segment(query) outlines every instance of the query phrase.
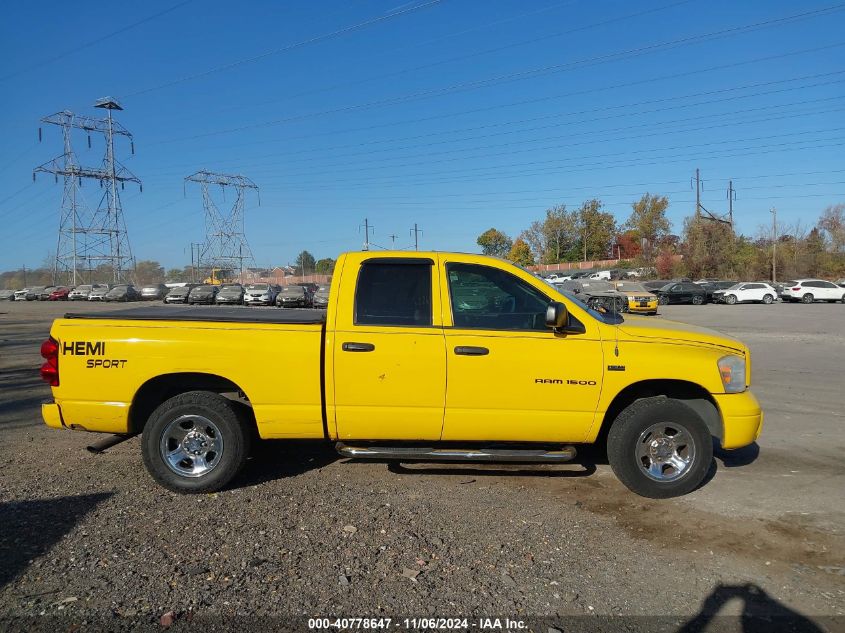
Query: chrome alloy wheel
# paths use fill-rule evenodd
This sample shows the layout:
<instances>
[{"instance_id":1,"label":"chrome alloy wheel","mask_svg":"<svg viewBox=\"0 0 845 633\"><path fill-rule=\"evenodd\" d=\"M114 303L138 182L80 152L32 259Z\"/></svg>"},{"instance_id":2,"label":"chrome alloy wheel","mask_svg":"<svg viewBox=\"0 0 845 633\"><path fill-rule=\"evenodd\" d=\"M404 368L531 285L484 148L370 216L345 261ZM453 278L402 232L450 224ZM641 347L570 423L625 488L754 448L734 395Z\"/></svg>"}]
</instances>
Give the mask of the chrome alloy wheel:
<instances>
[{"instance_id":1,"label":"chrome alloy wheel","mask_svg":"<svg viewBox=\"0 0 845 633\"><path fill-rule=\"evenodd\" d=\"M184 477L201 477L215 468L220 461L224 449L222 434L216 425L210 419L197 415L182 415L171 421L166 427L160 439L160 452L162 459L173 472Z\"/></svg>"},{"instance_id":2,"label":"chrome alloy wheel","mask_svg":"<svg viewBox=\"0 0 845 633\"><path fill-rule=\"evenodd\" d=\"M648 427L640 436L635 448L636 460L644 474L655 481L666 482L678 480L688 472L695 458L695 445L690 435L683 427L667 422L661 422Z\"/></svg>"}]
</instances>

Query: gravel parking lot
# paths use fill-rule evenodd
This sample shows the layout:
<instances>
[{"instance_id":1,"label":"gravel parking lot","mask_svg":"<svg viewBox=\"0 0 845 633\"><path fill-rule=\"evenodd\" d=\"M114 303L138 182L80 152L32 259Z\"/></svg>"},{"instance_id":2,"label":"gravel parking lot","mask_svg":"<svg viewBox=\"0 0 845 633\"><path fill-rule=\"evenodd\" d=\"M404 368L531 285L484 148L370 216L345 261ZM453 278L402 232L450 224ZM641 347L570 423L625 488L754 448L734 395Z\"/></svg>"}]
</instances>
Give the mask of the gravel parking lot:
<instances>
[{"instance_id":1,"label":"gravel parking lot","mask_svg":"<svg viewBox=\"0 0 845 633\"><path fill-rule=\"evenodd\" d=\"M658 316L710 327L740 338L752 347L754 389L765 410L765 428L757 446L717 456L711 481L683 499L643 500L624 489L596 453L568 466L424 465L348 462L323 443L264 443L231 489L208 496L178 496L155 486L142 465L137 437L96 456L83 449L98 436L51 430L41 423L39 405L50 393L38 376L39 348L53 318L68 310L109 310L108 304L0 303L0 625L5 629L27 629L36 615L64 630L88 621L116 628L223 622L238 616L285 618L292 616L555 616L544 622L563 631L566 616L637 616L679 616L679 622L719 615L774 613L806 616L822 629L837 630L845 623L845 447L842 360L845 356L845 305L742 305L668 306ZM626 620L626 627L649 626L649 620ZM742 630L740 619L727 619L724 626ZM275 367L287 372L281 349Z\"/></svg>"}]
</instances>

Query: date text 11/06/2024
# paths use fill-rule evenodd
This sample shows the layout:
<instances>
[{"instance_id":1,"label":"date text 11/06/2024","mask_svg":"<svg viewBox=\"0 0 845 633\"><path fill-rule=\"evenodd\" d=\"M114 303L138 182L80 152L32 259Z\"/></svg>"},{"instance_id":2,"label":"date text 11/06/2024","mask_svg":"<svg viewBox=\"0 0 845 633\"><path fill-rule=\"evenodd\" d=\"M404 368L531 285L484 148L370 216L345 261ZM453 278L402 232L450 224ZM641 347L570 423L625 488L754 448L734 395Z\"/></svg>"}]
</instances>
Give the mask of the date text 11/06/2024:
<instances>
[{"instance_id":1,"label":"date text 11/06/2024","mask_svg":"<svg viewBox=\"0 0 845 633\"><path fill-rule=\"evenodd\" d=\"M308 618L308 630L356 629L363 630L372 630L398 628L412 630L426 629L435 630L467 630L471 629L486 630L508 630L513 631L527 629L527 623L521 620L506 618L439 618L435 617L421 618L340 618Z\"/></svg>"}]
</instances>

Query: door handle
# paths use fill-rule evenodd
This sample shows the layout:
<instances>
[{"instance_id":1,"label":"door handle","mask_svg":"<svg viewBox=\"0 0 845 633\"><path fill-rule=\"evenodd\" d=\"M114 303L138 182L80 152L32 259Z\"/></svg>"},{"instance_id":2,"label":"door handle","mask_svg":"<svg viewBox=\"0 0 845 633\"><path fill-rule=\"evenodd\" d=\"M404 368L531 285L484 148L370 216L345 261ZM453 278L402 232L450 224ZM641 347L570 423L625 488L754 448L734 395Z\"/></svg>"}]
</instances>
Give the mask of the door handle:
<instances>
[{"instance_id":1,"label":"door handle","mask_svg":"<svg viewBox=\"0 0 845 633\"><path fill-rule=\"evenodd\" d=\"M375 345L370 343L344 342L342 345L342 350L349 352L370 352L375 350Z\"/></svg>"},{"instance_id":2,"label":"door handle","mask_svg":"<svg viewBox=\"0 0 845 633\"><path fill-rule=\"evenodd\" d=\"M489 353L489 349L485 347L465 346L456 346L454 349L454 353L457 355L479 356L488 355Z\"/></svg>"}]
</instances>

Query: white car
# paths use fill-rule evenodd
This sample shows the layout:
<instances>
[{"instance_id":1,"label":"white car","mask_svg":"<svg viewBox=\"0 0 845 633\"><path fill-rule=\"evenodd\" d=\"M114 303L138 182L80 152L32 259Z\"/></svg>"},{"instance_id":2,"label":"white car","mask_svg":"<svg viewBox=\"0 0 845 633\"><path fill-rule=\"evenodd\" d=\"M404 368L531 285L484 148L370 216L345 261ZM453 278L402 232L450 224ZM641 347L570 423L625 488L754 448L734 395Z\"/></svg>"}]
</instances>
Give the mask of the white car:
<instances>
[{"instance_id":1,"label":"white car","mask_svg":"<svg viewBox=\"0 0 845 633\"><path fill-rule=\"evenodd\" d=\"M817 279L797 279L794 283L784 288L782 297L784 301L794 302L799 301L806 304L812 303L816 301L824 301L833 302L840 301L845 304L845 289L831 282Z\"/></svg>"},{"instance_id":2,"label":"white car","mask_svg":"<svg viewBox=\"0 0 845 633\"><path fill-rule=\"evenodd\" d=\"M713 302L722 302L731 305L743 302L761 302L765 304L771 304L777 299L778 293L776 289L767 283L757 282L740 282L726 289L714 291L712 297Z\"/></svg>"},{"instance_id":3,"label":"white car","mask_svg":"<svg viewBox=\"0 0 845 633\"><path fill-rule=\"evenodd\" d=\"M590 280L602 280L611 281L611 273L608 269L604 271L600 271L592 274L589 277Z\"/></svg>"},{"instance_id":4,"label":"white car","mask_svg":"<svg viewBox=\"0 0 845 633\"><path fill-rule=\"evenodd\" d=\"M22 301L26 300L26 295L30 292L31 288L25 288L14 293L14 301Z\"/></svg>"}]
</instances>

